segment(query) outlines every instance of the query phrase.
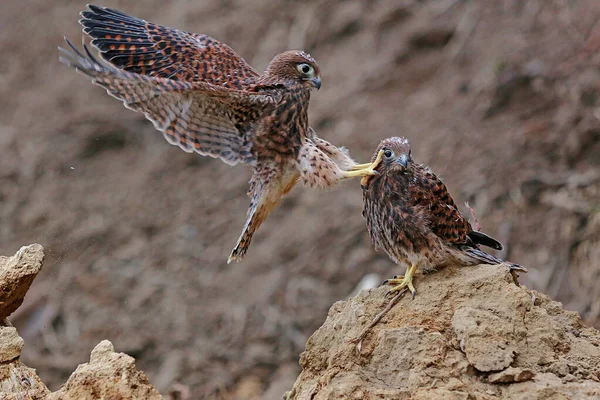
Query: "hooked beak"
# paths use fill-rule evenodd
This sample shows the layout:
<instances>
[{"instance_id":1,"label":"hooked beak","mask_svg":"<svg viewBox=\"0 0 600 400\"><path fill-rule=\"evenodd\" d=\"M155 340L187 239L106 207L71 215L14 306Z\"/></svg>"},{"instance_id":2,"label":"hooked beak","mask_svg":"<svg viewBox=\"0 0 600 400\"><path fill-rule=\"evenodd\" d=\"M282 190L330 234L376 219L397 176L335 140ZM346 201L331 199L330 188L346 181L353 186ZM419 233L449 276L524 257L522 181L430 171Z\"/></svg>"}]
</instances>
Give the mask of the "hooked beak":
<instances>
[{"instance_id":1,"label":"hooked beak","mask_svg":"<svg viewBox=\"0 0 600 400\"><path fill-rule=\"evenodd\" d=\"M321 86L321 81L320 76L318 76L308 80L312 84L310 85L319 90Z\"/></svg>"},{"instance_id":2,"label":"hooked beak","mask_svg":"<svg viewBox=\"0 0 600 400\"><path fill-rule=\"evenodd\" d=\"M407 166L408 160L408 156L406 154L402 154L399 158L399 162L402 166L406 168Z\"/></svg>"}]
</instances>

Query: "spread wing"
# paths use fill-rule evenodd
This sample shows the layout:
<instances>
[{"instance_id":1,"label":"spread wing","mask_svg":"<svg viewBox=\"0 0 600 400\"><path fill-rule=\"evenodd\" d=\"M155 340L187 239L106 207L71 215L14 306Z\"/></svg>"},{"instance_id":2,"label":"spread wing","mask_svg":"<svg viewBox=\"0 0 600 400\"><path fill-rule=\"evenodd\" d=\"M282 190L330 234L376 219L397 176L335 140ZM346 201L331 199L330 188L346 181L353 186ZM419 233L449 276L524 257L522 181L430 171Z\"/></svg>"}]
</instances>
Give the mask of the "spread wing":
<instances>
[{"instance_id":1,"label":"spread wing","mask_svg":"<svg viewBox=\"0 0 600 400\"><path fill-rule=\"evenodd\" d=\"M254 163L255 159L251 152L251 142L248 136L252 134L253 124L264 112L268 112L280 99L276 92L267 92L253 93L224 88L203 82L190 82L147 76L125 71L99 63L84 45L86 56L79 51L66 39L73 52L59 48L66 57L61 57L60 60L92 78L92 82L106 89L109 94L123 101L126 107L144 114L165 137L172 144L177 145L187 152L193 152L218 158L231 165L241 162Z\"/></svg>"},{"instance_id":2,"label":"spread wing","mask_svg":"<svg viewBox=\"0 0 600 400\"><path fill-rule=\"evenodd\" d=\"M81 12L82 19L78 22L83 26L83 31L92 38L91 44L100 51L101 57L118 68L139 74L178 80L201 81L230 88L241 89L248 83L252 83L259 74L228 46L208 36L185 32L155 24L133 17L116 10L92 5L88 5L89 10Z\"/></svg>"},{"instance_id":3,"label":"spread wing","mask_svg":"<svg viewBox=\"0 0 600 400\"><path fill-rule=\"evenodd\" d=\"M451 244L460 245L468 245L476 247L476 244L469 238L469 234L473 231L471 226L467 219L463 217L442 181L426 167L418 166L415 172L413 184L409 185L409 194L417 206L422 206L428 215L429 226L435 234L443 240Z\"/></svg>"}]
</instances>

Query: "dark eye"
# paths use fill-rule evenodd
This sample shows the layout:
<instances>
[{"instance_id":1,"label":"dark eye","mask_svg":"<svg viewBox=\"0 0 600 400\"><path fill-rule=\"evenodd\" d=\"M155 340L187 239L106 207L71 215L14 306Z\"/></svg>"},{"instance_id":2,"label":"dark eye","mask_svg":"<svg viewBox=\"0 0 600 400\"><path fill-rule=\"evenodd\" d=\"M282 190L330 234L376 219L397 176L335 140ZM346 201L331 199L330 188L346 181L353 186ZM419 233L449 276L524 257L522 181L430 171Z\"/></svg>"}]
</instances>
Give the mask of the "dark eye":
<instances>
[{"instance_id":1,"label":"dark eye","mask_svg":"<svg viewBox=\"0 0 600 400\"><path fill-rule=\"evenodd\" d=\"M389 159L389 158L393 157L394 153L390 150L388 149L384 151L384 156Z\"/></svg>"},{"instance_id":2,"label":"dark eye","mask_svg":"<svg viewBox=\"0 0 600 400\"><path fill-rule=\"evenodd\" d=\"M313 70L313 67L308 64L304 63L302 63L297 66L297 67L300 72L305 75L309 75L312 74Z\"/></svg>"}]
</instances>

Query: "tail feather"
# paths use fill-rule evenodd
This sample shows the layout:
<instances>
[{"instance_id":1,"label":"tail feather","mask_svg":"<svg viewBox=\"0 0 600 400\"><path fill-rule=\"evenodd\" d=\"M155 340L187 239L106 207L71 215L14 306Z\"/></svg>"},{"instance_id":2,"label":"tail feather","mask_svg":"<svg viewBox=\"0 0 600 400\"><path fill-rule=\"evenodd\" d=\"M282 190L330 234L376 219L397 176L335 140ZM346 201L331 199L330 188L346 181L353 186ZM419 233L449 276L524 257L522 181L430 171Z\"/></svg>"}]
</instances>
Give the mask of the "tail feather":
<instances>
[{"instance_id":1,"label":"tail feather","mask_svg":"<svg viewBox=\"0 0 600 400\"><path fill-rule=\"evenodd\" d=\"M253 235L279 203L282 197L291 190L298 180L298 171L292 170L282 176L272 171L263 170L255 173L251 181L249 193L251 196L251 202L248 212L248 216L242 232L235 246L228 259L228 264L234 261L238 262L242 260L246 253L250 245Z\"/></svg>"},{"instance_id":2,"label":"tail feather","mask_svg":"<svg viewBox=\"0 0 600 400\"><path fill-rule=\"evenodd\" d=\"M257 202L252 201L248 211L248 216L242 232L237 242L228 259L227 263L229 264L234 261L238 262L241 261L247 252L254 234L266 219L270 213L271 209L268 208L260 198ZM271 207L275 208L276 204Z\"/></svg>"},{"instance_id":3,"label":"tail feather","mask_svg":"<svg viewBox=\"0 0 600 400\"><path fill-rule=\"evenodd\" d=\"M484 264L496 265L501 264L507 263L510 270L525 272L528 270L522 266L518 264L513 263L509 263L501 259L475 248L469 248L465 250L465 253L472 257L474 259Z\"/></svg>"},{"instance_id":4,"label":"tail feather","mask_svg":"<svg viewBox=\"0 0 600 400\"><path fill-rule=\"evenodd\" d=\"M468 235L471 240L477 244L478 244L492 248L496 250L502 250L503 248L502 244L496 240L486 234L482 232L476 231L471 231Z\"/></svg>"}]
</instances>

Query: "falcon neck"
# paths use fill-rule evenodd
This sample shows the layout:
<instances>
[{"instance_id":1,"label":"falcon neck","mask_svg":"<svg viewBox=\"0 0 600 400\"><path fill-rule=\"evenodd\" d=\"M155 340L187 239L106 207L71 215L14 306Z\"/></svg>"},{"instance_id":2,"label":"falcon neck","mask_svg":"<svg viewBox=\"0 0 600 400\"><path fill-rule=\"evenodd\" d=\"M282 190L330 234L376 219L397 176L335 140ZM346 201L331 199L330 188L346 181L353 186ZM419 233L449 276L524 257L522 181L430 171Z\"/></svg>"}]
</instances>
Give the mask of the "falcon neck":
<instances>
[{"instance_id":1,"label":"falcon neck","mask_svg":"<svg viewBox=\"0 0 600 400\"><path fill-rule=\"evenodd\" d=\"M261 91L265 91L276 90L281 91L282 97L279 103L276 107L273 113L280 121L287 121L287 125L295 122L301 132L303 138L308 128L308 108L310 100L311 90L308 86L301 83L295 80L288 80L283 82L279 79L275 79L271 77L265 77L256 84L254 90Z\"/></svg>"},{"instance_id":2,"label":"falcon neck","mask_svg":"<svg viewBox=\"0 0 600 400\"><path fill-rule=\"evenodd\" d=\"M278 83L274 88L272 84L269 89L263 90L278 90L281 95L281 99L268 116L264 117L264 124L262 129L269 134L257 135L254 139L254 149L262 149L267 153L285 155L290 155L297 159L303 142L307 135L309 130L308 119L308 108L310 97L310 90L297 83L291 85ZM258 86L260 90L268 85Z\"/></svg>"},{"instance_id":3,"label":"falcon neck","mask_svg":"<svg viewBox=\"0 0 600 400\"><path fill-rule=\"evenodd\" d=\"M308 127L308 110L310 99L310 89L307 89L299 85L297 85L286 92L283 96L278 109L283 112L288 111L292 112L301 126Z\"/></svg>"},{"instance_id":4,"label":"falcon neck","mask_svg":"<svg viewBox=\"0 0 600 400\"><path fill-rule=\"evenodd\" d=\"M306 136L308 129L308 109L310 98L310 90L302 85L296 84L287 87L283 94L281 100L273 112L274 121L279 121L279 123L275 123L275 128L283 128L289 130L290 139L294 142Z\"/></svg>"}]
</instances>

